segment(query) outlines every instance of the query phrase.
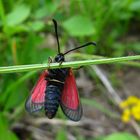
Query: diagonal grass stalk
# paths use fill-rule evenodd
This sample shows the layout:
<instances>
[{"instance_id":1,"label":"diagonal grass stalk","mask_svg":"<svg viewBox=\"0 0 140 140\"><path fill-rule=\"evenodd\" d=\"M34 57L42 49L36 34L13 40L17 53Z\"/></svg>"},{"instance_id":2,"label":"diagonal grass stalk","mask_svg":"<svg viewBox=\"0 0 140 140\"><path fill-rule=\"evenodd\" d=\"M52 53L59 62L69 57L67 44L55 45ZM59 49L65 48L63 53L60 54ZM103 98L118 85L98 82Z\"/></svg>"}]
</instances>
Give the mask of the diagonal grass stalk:
<instances>
[{"instance_id":1,"label":"diagonal grass stalk","mask_svg":"<svg viewBox=\"0 0 140 140\"><path fill-rule=\"evenodd\" d=\"M134 60L140 60L140 55L136 55L134 56L127 56L123 57L109 58L103 58L95 60L96 59L77 61L67 62L63 62L62 65L59 65L59 63L51 63L50 66L46 63L42 64L38 64L22 65L12 66L0 67L0 73L7 73L22 72L34 70L43 69L49 69L47 68L51 69L62 68L70 67L74 68L78 67L83 66L102 64L106 64L115 63L127 61Z\"/></svg>"}]
</instances>

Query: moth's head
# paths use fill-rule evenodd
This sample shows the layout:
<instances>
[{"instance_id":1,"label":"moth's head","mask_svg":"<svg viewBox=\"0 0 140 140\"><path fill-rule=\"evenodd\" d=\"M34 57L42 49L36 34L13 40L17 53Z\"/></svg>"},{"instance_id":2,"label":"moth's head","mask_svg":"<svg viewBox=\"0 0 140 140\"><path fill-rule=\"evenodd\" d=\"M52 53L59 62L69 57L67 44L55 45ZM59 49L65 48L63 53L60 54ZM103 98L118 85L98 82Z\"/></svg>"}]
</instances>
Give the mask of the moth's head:
<instances>
[{"instance_id":1,"label":"moth's head","mask_svg":"<svg viewBox=\"0 0 140 140\"><path fill-rule=\"evenodd\" d=\"M64 54L60 53L55 57L54 61L55 59L55 62L64 62L65 61Z\"/></svg>"}]
</instances>

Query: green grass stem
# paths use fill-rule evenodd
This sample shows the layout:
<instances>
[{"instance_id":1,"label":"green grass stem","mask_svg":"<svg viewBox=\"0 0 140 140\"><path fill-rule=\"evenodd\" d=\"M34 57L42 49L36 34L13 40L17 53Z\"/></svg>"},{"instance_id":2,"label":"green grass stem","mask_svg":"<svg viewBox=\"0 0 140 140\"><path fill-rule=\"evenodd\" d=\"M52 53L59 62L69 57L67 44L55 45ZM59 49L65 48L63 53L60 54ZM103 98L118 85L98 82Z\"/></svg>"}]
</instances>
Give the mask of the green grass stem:
<instances>
[{"instance_id":1,"label":"green grass stem","mask_svg":"<svg viewBox=\"0 0 140 140\"><path fill-rule=\"evenodd\" d=\"M71 59L72 58L85 59L98 59L109 58L107 57L96 55L87 54L81 53L83 54L79 53L74 53L70 54ZM116 64L126 65L134 67L140 67L140 63L139 62L131 61L122 61L124 62L119 62Z\"/></svg>"},{"instance_id":2,"label":"green grass stem","mask_svg":"<svg viewBox=\"0 0 140 140\"><path fill-rule=\"evenodd\" d=\"M136 55L134 56L127 56L123 57L109 58L103 58L95 60L96 59L92 60L94 59L87 60L77 61L67 62L63 62L61 66L60 67L59 63L51 63L50 66L47 64L46 63L42 64L38 64L22 65L12 66L0 67L0 73L7 73L22 72L41 69L46 69L51 68L49 69L63 68L70 67L74 68L76 67L83 66L102 64L106 64L115 63L127 61L134 60L138 60L140 59L140 55Z\"/></svg>"}]
</instances>

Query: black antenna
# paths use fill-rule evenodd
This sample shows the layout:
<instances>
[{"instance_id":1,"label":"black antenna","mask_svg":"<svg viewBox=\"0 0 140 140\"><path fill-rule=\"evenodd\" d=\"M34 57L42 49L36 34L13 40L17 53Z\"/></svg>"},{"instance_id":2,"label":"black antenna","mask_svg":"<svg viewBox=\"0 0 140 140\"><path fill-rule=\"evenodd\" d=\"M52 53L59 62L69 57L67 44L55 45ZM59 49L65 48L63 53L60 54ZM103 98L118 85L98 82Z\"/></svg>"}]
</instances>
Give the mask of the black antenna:
<instances>
[{"instance_id":1,"label":"black antenna","mask_svg":"<svg viewBox=\"0 0 140 140\"><path fill-rule=\"evenodd\" d=\"M89 42L83 45L70 50L64 53L64 55L72 51L82 48L87 46L92 45L96 46L96 43L94 42Z\"/></svg>"},{"instance_id":2,"label":"black antenna","mask_svg":"<svg viewBox=\"0 0 140 140\"><path fill-rule=\"evenodd\" d=\"M57 23L55 19L53 19L53 21L55 29L55 33L57 41L58 49L58 54L60 54L60 48L58 36L57 27Z\"/></svg>"}]
</instances>

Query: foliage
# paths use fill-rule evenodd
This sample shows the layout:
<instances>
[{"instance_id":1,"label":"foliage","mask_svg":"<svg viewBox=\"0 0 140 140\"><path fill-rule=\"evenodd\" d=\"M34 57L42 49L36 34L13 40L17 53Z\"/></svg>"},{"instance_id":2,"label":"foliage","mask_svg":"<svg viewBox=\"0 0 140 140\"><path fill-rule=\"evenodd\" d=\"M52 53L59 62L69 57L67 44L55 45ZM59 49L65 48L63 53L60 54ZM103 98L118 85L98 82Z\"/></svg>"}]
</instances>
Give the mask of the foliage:
<instances>
[{"instance_id":1,"label":"foliage","mask_svg":"<svg viewBox=\"0 0 140 140\"><path fill-rule=\"evenodd\" d=\"M0 0L0 65L3 66L16 65L31 64L35 64L43 62L47 60L49 56L53 56L57 53L56 48L56 44L53 43L54 38L53 33L54 31L51 19L54 18L58 21L61 47L62 51L71 47L77 46L77 44L82 44L89 41L96 41L98 45L94 48L90 47L83 50L84 54L96 54L109 57L115 57L133 54L139 54L140 50L139 46L140 44L137 37L140 19L140 0L119 0L115 1L107 0L103 0L99 2L96 0L70 0L72 1L60 0L51 1L45 0L29 0L31 1L23 0ZM23 104L33 84L37 78L37 74L34 72L7 74L0 75L0 86L1 84L0 93L0 139L10 140L9 139L15 140L19 138L12 131L11 127L14 122L23 117L25 113ZM66 139L66 133L61 129L57 135L57 139ZM111 135L107 140L111 137L118 137L118 135ZM126 134L121 133L121 137L125 137ZM65 48L66 44L70 44ZM93 103L92 106L96 106Z\"/></svg>"},{"instance_id":2,"label":"foliage","mask_svg":"<svg viewBox=\"0 0 140 140\"><path fill-rule=\"evenodd\" d=\"M112 134L102 139L105 140L119 140L117 139L122 140L126 139L129 140L138 140L138 138L133 135L129 133L116 133Z\"/></svg>"}]
</instances>

